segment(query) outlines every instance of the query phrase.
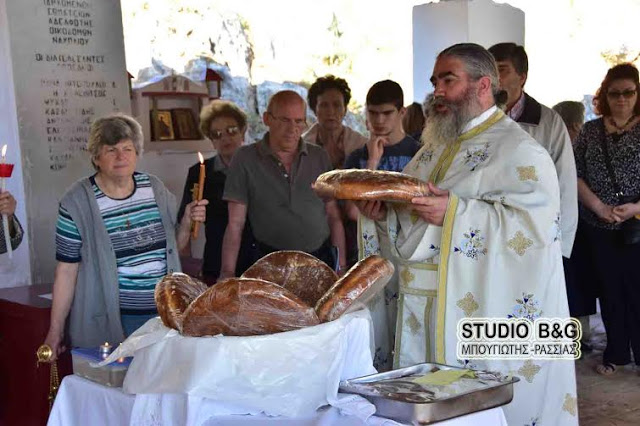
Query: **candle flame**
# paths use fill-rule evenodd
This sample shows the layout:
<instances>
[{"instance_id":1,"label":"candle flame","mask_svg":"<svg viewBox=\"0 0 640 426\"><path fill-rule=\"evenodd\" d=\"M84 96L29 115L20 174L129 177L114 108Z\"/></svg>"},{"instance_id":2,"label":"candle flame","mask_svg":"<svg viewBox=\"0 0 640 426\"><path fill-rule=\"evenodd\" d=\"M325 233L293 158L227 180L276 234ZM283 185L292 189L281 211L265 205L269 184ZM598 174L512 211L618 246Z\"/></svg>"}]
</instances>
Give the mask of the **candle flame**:
<instances>
[{"instance_id":1,"label":"candle flame","mask_svg":"<svg viewBox=\"0 0 640 426\"><path fill-rule=\"evenodd\" d=\"M200 163L203 164L204 162L204 160L203 155L199 152L198 151L198 155Z\"/></svg>"},{"instance_id":2,"label":"candle flame","mask_svg":"<svg viewBox=\"0 0 640 426\"><path fill-rule=\"evenodd\" d=\"M105 341L104 346L109 347L110 345L107 341L106 343Z\"/></svg>"},{"instance_id":3,"label":"candle flame","mask_svg":"<svg viewBox=\"0 0 640 426\"><path fill-rule=\"evenodd\" d=\"M5 157L6 155L7 148L7 144L5 144L2 149L2 157Z\"/></svg>"}]
</instances>

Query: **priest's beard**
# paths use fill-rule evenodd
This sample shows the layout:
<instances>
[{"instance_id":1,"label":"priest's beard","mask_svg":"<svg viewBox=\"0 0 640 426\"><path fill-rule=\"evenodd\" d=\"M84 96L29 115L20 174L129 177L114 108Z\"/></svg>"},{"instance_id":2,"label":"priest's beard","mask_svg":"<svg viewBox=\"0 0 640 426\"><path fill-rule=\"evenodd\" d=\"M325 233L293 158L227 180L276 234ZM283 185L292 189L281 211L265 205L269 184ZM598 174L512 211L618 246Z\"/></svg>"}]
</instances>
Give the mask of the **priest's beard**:
<instances>
[{"instance_id":1,"label":"priest's beard","mask_svg":"<svg viewBox=\"0 0 640 426\"><path fill-rule=\"evenodd\" d=\"M440 98L432 97L427 104L427 117L424 129L421 136L421 140L423 144L432 148L436 148L440 146L452 143L461 135L463 130L467 123L480 113L481 107L475 90L475 86L469 86L463 95L458 99L450 101ZM436 108L440 105L444 105L449 109L445 112L438 112Z\"/></svg>"}]
</instances>

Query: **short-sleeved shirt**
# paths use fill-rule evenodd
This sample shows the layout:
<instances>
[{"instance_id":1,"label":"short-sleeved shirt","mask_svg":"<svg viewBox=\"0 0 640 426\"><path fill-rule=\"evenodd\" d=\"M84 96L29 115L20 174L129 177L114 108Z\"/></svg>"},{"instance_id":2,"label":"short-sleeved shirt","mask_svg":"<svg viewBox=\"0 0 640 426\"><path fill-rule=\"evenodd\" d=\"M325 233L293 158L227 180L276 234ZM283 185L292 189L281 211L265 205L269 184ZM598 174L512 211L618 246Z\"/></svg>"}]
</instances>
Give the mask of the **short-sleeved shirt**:
<instances>
[{"instance_id":1,"label":"short-sleeved shirt","mask_svg":"<svg viewBox=\"0 0 640 426\"><path fill-rule=\"evenodd\" d=\"M310 186L319 175L333 169L328 155L323 148L300 141L297 155L289 173L269 146L269 133L262 140L252 145L240 147L234 156L228 172L223 199L238 202L247 206L247 212L255 239L260 243L281 250L297 250L312 252L320 248L330 235L324 201L318 197Z\"/></svg>"},{"instance_id":2,"label":"short-sleeved shirt","mask_svg":"<svg viewBox=\"0 0 640 426\"><path fill-rule=\"evenodd\" d=\"M129 313L150 313L155 311L154 291L157 283L167 272L166 249L166 235L149 177L141 173L134 173L134 192L126 199L113 199L104 194L95 181L95 176L89 177L104 225L109 235L116 257L121 311ZM73 219L61 203L56 228L56 259L63 262L76 263L82 261L81 254L82 238Z\"/></svg>"},{"instance_id":3,"label":"short-sleeved shirt","mask_svg":"<svg viewBox=\"0 0 640 426\"><path fill-rule=\"evenodd\" d=\"M421 147L418 141L409 136L405 136L401 141L394 145L385 147L380 161L377 170L401 172ZM354 151L347 159L345 163L345 168L350 169L362 169L366 168L369 155L367 147L365 146Z\"/></svg>"},{"instance_id":4,"label":"short-sleeved shirt","mask_svg":"<svg viewBox=\"0 0 640 426\"><path fill-rule=\"evenodd\" d=\"M619 187L625 196L640 197L640 123L636 125L619 137L606 133L603 118L585 123L577 139L574 151L578 178L582 178L593 193L604 203L613 206L621 204L620 200L617 196L607 168L602 148L602 140L606 144L613 171ZM591 225L608 229L620 229L620 224L610 224L600 220L593 212L580 204L580 217Z\"/></svg>"}]
</instances>

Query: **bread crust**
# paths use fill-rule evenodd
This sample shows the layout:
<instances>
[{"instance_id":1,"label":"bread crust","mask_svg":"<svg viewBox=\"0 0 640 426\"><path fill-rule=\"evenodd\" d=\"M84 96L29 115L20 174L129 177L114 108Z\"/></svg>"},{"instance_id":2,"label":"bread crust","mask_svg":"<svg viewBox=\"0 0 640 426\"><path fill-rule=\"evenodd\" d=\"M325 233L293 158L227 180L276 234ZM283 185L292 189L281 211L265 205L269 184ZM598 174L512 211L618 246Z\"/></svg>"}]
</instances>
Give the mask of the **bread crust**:
<instances>
[{"instance_id":1,"label":"bread crust","mask_svg":"<svg viewBox=\"0 0 640 426\"><path fill-rule=\"evenodd\" d=\"M230 278L217 283L195 299L184 313L182 333L189 336L211 336L219 334L230 336L247 336L268 334L292 330L319 324L319 320L313 309L288 290L276 284L263 280L248 278Z\"/></svg>"},{"instance_id":2,"label":"bread crust","mask_svg":"<svg viewBox=\"0 0 640 426\"><path fill-rule=\"evenodd\" d=\"M181 331L184 312L194 299L207 290L207 286L202 282L183 273L174 273L165 276L157 283L154 293L154 298L158 312L165 326Z\"/></svg>"},{"instance_id":3,"label":"bread crust","mask_svg":"<svg viewBox=\"0 0 640 426\"><path fill-rule=\"evenodd\" d=\"M378 255L372 255L356 263L342 278L340 278L318 302L315 307L316 312L321 322L333 321L344 314L361 308L372 298L383 289L394 273L394 266L390 261Z\"/></svg>"},{"instance_id":4,"label":"bread crust","mask_svg":"<svg viewBox=\"0 0 640 426\"><path fill-rule=\"evenodd\" d=\"M246 278L262 279L279 285L292 292L312 308L317 302L338 279L337 274L325 263L311 255L300 251L278 251L265 256L252 265L241 277Z\"/></svg>"},{"instance_id":5,"label":"bread crust","mask_svg":"<svg viewBox=\"0 0 640 426\"><path fill-rule=\"evenodd\" d=\"M375 200L391 202L399 202L410 203L412 198L427 196L429 192L426 183L414 177L401 173L384 171L360 169L346 169L327 172L319 176L314 184L314 190L320 197L350 200Z\"/></svg>"}]
</instances>

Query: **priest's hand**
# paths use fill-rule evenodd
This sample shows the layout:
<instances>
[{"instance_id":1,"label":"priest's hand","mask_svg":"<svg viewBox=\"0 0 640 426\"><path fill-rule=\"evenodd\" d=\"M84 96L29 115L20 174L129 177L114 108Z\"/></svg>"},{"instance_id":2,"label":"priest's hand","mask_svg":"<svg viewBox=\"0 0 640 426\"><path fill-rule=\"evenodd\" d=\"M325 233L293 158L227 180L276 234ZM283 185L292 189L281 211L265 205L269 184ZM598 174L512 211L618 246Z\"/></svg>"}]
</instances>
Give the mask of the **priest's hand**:
<instances>
[{"instance_id":1,"label":"priest's hand","mask_svg":"<svg viewBox=\"0 0 640 426\"><path fill-rule=\"evenodd\" d=\"M386 213L387 215L386 207L383 202L379 201L355 201L355 204L362 215L366 217L375 221L381 221L386 219Z\"/></svg>"},{"instance_id":2,"label":"priest's hand","mask_svg":"<svg viewBox=\"0 0 640 426\"><path fill-rule=\"evenodd\" d=\"M440 189L431 182L428 182L427 186L431 195L423 197L416 197L411 200L412 205L411 206L413 211L424 221L432 225L442 226L444 219L449 199L449 191Z\"/></svg>"}]
</instances>

